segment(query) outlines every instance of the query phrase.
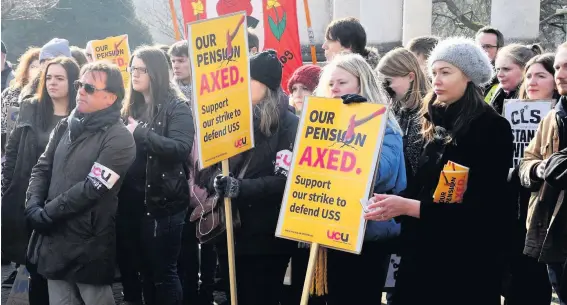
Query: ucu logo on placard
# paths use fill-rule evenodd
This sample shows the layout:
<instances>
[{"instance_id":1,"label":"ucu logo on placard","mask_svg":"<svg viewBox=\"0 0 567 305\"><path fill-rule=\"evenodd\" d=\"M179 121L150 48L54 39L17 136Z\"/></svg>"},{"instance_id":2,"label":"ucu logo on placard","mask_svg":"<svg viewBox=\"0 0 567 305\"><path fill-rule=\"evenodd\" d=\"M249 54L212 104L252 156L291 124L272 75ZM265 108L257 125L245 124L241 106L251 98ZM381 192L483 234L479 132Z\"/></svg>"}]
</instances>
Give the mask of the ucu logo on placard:
<instances>
[{"instance_id":1,"label":"ucu logo on placard","mask_svg":"<svg viewBox=\"0 0 567 305\"><path fill-rule=\"evenodd\" d=\"M237 148L239 148L245 146L247 143L247 138L245 137L240 139L239 138L236 142L235 140L235 145L233 145Z\"/></svg>"},{"instance_id":2,"label":"ucu logo on placard","mask_svg":"<svg viewBox=\"0 0 567 305\"><path fill-rule=\"evenodd\" d=\"M327 237L332 240L346 242L344 243L348 242L349 238L349 234L342 233L337 231L333 231L327 230Z\"/></svg>"}]
</instances>

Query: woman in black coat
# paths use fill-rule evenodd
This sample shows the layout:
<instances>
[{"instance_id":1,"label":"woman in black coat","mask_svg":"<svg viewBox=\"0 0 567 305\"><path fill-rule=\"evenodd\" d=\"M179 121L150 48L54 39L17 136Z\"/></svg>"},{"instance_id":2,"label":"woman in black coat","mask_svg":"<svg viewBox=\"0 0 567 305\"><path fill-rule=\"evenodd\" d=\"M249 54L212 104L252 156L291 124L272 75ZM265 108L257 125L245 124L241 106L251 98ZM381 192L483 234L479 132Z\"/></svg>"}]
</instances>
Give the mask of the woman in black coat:
<instances>
[{"instance_id":1,"label":"woman in black coat","mask_svg":"<svg viewBox=\"0 0 567 305\"><path fill-rule=\"evenodd\" d=\"M254 115L253 119L255 148L229 159L232 176L220 176L220 166L214 166L201 171L197 178L198 183L205 187L212 194L216 192L219 196L232 198L233 209L238 209L241 219L241 228L234 231L235 256L237 275L237 290L239 304L254 305L276 305L280 303L284 277L292 252L298 247L296 242L274 237L291 159L299 119L288 108L288 100L280 87L282 68L275 51L269 50L250 57L251 92ZM224 278L228 279L228 265L226 241L222 238L215 244L219 252L219 262ZM249 161L243 179L236 178Z\"/></svg>"},{"instance_id":2,"label":"woman in black coat","mask_svg":"<svg viewBox=\"0 0 567 305\"><path fill-rule=\"evenodd\" d=\"M442 41L431 54L430 65L434 90L425 100L423 108L424 118L422 128L426 143L418 171L416 187L408 190L409 199L391 195L376 195L370 208L374 210L365 215L365 219L382 220L403 215L401 261L393 304L397 305L416 304L487 304L500 304L500 271L501 243L504 238L504 219L513 217L513 211L501 203L512 161L513 146L511 128L508 122L483 101L479 86L491 80L492 72L490 62L486 54L471 41L463 38L456 38ZM442 168L449 160L469 168L468 182L461 203L438 203L433 200L433 195L441 175Z\"/></svg>"},{"instance_id":3,"label":"woman in black coat","mask_svg":"<svg viewBox=\"0 0 567 305\"><path fill-rule=\"evenodd\" d=\"M72 59L60 57L51 61L41 73L40 86L37 93L33 98L24 100L20 106L19 116L15 127L8 140L6 148L6 159L2 172L2 257L10 260L19 264L26 264L26 251L31 231L26 225L24 214L27 189L32 169L45 149L51 132L61 119L68 116L70 110L75 108L76 91L73 84L79 78L79 67ZM47 282L34 272L33 267L28 265L32 280L30 282L30 304L47 304Z\"/></svg>"},{"instance_id":4,"label":"woman in black coat","mask_svg":"<svg viewBox=\"0 0 567 305\"><path fill-rule=\"evenodd\" d=\"M161 49L153 47L141 47L134 52L128 69L131 75L130 97L124 104L122 115L128 122L127 128L132 132L136 143L136 158L125 177L119 196L119 205L117 215L117 234L118 264L121 271L125 302L141 303L143 290L145 304L174 305L181 304L183 294L177 271L177 261L181 247L182 233L189 202L188 167L187 160L193 144L194 132L193 118L187 102L174 84L170 82L167 60ZM142 274L142 284L139 280L138 273Z\"/></svg>"}]
</instances>

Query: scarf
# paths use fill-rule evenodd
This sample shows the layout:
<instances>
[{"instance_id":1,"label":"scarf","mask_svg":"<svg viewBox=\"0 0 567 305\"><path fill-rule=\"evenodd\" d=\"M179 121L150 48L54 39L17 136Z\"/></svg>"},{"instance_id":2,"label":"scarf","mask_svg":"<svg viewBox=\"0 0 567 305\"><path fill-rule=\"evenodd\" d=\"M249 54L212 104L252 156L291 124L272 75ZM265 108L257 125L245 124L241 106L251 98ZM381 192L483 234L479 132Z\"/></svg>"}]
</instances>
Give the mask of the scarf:
<instances>
[{"instance_id":1,"label":"scarf","mask_svg":"<svg viewBox=\"0 0 567 305\"><path fill-rule=\"evenodd\" d=\"M86 113L86 114L79 112L77 108L74 109L69 116L68 120L69 124L70 136L71 141L76 140L83 132L87 131L92 132L97 131L120 120L120 114L119 103L115 102L113 105L105 109L90 113Z\"/></svg>"}]
</instances>

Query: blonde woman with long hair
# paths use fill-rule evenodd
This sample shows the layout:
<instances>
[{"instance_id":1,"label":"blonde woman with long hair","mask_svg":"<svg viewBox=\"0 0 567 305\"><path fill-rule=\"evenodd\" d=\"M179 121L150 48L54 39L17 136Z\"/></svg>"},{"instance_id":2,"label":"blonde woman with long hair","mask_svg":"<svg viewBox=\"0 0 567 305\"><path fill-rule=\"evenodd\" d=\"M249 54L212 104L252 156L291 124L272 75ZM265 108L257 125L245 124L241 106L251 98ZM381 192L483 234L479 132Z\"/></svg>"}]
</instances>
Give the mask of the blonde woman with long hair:
<instances>
[{"instance_id":1,"label":"blonde woman with long hair","mask_svg":"<svg viewBox=\"0 0 567 305\"><path fill-rule=\"evenodd\" d=\"M422 106L423 99L431 88L429 80L422 70L416 57L409 51L402 48L398 48L387 53L380 61L376 70L384 81L386 91L389 93L392 100L392 111L396 117L403 131L404 153L406 163L408 178L408 184L411 184L416 174L424 142L423 137L420 132L421 128L421 116L418 114Z\"/></svg>"},{"instance_id":2,"label":"blonde woman with long hair","mask_svg":"<svg viewBox=\"0 0 567 305\"><path fill-rule=\"evenodd\" d=\"M388 221L370 221L367 225L364 244L360 255L354 255L344 252L327 249L326 278L317 278L317 281L326 280L328 291L324 297L327 304L339 305L362 304L379 304L388 269L389 258L391 253L389 243L391 239L399 234L400 226L393 220ZM335 57L331 63L324 68L316 92L316 96L332 98L343 98L343 103L363 102L389 104L389 99L382 88L382 84L377 78L369 64L359 54L342 54ZM379 168L375 180L374 193L380 193L397 194L406 188L406 173L403 153L402 132L393 113L388 111L388 121L379 162Z\"/></svg>"}]
</instances>

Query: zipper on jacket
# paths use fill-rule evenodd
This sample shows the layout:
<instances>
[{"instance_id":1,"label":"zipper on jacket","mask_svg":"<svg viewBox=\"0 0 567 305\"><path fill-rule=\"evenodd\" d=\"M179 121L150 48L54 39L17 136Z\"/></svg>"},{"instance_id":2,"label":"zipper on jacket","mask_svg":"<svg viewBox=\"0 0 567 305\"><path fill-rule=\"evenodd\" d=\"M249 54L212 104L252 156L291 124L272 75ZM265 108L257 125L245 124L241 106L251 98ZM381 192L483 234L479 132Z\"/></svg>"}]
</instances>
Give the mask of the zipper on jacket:
<instances>
[{"instance_id":1,"label":"zipper on jacket","mask_svg":"<svg viewBox=\"0 0 567 305\"><path fill-rule=\"evenodd\" d=\"M158 236L157 235L157 220L154 219L154 237Z\"/></svg>"}]
</instances>

